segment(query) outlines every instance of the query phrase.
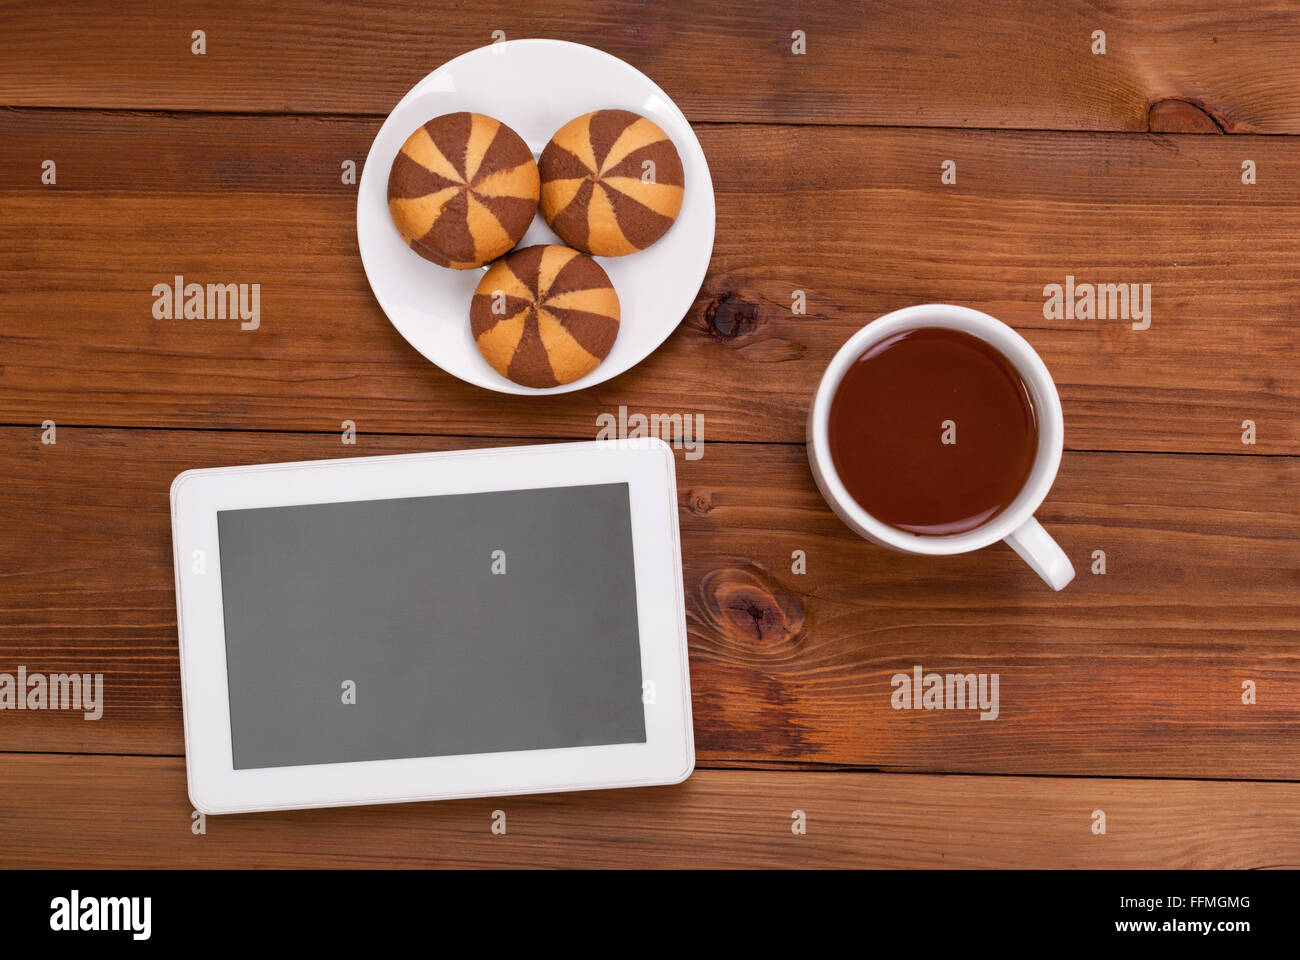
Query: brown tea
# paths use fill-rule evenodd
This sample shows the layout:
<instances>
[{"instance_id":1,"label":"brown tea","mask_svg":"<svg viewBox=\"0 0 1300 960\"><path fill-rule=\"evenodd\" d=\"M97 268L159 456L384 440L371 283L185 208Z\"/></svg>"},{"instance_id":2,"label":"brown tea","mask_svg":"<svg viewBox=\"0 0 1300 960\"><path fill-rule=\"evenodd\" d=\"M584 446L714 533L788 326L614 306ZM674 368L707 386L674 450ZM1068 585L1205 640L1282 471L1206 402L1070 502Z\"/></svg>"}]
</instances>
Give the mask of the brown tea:
<instances>
[{"instance_id":1,"label":"brown tea","mask_svg":"<svg viewBox=\"0 0 1300 960\"><path fill-rule=\"evenodd\" d=\"M939 328L918 328L889 337L869 348L847 371L833 398L829 419L829 445L835 469L851 496L865 511L892 527L922 535L947 535L970 531L996 516L1013 501L1028 479L1038 446L1036 417L1028 387L1011 363L990 344L965 332Z\"/></svg>"}]
</instances>

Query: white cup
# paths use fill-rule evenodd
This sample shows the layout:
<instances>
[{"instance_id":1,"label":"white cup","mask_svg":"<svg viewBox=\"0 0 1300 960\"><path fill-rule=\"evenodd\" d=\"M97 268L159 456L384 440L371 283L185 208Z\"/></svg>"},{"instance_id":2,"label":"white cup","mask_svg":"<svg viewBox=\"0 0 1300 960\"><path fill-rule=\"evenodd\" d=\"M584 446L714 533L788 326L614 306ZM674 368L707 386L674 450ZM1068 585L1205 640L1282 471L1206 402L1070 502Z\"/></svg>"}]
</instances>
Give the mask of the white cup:
<instances>
[{"instance_id":1,"label":"white cup","mask_svg":"<svg viewBox=\"0 0 1300 960\"><path fill-rule=\"evenodd\" d=\"M1033 516L1055 480L1063 449L1063 419L1060 401L1053 379L1037 353L1015 330L989 315L963 306L927 304L900 309L881 317L854 334L835 355L822 378L810 410L807 432L807 450L812 473L824 498L838 516L859 535L882 546L907 553L927 555L950 555L976 550L1004 539L1054 590L1060 590L1075 577L1070 559ZM925 327L959 330L989 343L1013 364L1029 390L1037 421L1037 453L1027 482L1010 505L974 530L950 535L928 536L897 529L872 516L850 496L834 466L829 443L829 418L833 397L849 367L874 344L900 332Z\"/></svg>"}]
</instances>

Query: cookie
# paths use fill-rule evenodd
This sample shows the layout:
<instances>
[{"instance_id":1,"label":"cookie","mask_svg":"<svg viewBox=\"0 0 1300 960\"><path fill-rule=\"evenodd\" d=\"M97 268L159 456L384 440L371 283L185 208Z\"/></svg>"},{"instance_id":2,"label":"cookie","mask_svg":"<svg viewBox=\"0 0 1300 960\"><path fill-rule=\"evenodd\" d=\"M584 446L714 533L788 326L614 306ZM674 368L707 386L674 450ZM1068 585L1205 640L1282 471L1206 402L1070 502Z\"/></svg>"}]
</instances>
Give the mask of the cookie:
<instances>
[{"instance_id":1,"label":"cookie","mask_svg":"<svg viewBox=\"0 0 1300 960\"><path fill-rule=\"evenodd\" d=\"M671 227L681 208L685 176L677 150L665 133L650 120L625 110L598 110L570 121L556 133L540 157L542 215L566 244L597 256L620 256L636 252L655 242Z\"/></svg>"},{"instance_id":2,"label":"cookie","mask_svg":"<svg viewBox=\"0 0 1300 960\"><path fill-rule=\"evenodd\" d=\"M591 258L571 248L557 245L537 245L515 251L496 263L483 276L472 299L470 313L472 336L488 363L504 377L525 386L543 388L568 383L588 374L606 357L617 336L620 320L619 299L605 271Z\"/></svg>"},{"instance_id":3,"label":"cookie","mask_svg":"<svg viewBox=\"0 0 1300 960\"><path fill-rule=\"evenodd\" d=\"M403 145L392 166L388 183L388 203L393 222L405 242L421 256L447 268L466 269L478 267L508 252L519 242L535 215L539 196L539 172L527 144L511 128L482 114L463 112L436 117L417 129Z\"/></svg>"}]
</instances>

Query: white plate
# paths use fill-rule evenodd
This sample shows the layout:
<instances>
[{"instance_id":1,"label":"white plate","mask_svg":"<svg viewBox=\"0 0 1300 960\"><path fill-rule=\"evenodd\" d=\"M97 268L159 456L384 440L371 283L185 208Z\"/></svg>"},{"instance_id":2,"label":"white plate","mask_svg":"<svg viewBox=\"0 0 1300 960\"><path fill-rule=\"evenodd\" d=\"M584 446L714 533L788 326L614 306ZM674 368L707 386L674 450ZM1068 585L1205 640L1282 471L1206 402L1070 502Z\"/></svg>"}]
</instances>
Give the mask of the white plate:
<instances>
[{"instance_id":1,"label":"white plate","mask_svg":"<svg viewBox=\"0 0 1300 960\"><path fill-rule=\"evenodd\" d=\"M446 63L423 79L399 102L380 129L366 159L358 192L357 228L360 253L371 288L394 327L426 358L462 380L499 392L522 394L566 393L599 384L631 368L658 347L684 317L696 297L710 261L715 225L713 188L705 156L685 116L659 87L631 65L594 48L557 40L525 39L492 44L469 52ZM671 138L683 162L685 186L682 207L676 222L663 237L647 249L627 256L596 258L609 276L620 300L621 324L610 354L590 374L564 385L538 389L516 384L497 373L481 355L471 335L468 313L474 290L485 269L451 270L426 261L404 244L393 225L387 208L387 183L392 162L409 134L433 117L459 111L479 112L513 127L537 156L560 127L577 116L602 108L626 109L650 118ZM538 213L520 244L562 243Z\"/></svg>"}]
</instances>

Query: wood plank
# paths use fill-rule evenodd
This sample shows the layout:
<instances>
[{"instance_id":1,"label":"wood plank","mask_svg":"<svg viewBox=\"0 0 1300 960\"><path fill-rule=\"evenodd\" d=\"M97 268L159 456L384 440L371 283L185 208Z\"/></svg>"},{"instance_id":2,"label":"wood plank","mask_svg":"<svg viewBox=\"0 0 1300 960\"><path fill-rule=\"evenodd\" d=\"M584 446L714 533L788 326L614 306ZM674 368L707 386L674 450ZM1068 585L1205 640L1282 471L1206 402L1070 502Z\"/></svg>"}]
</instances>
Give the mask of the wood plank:
<instances>
[{"instance_id":1,"label":"wood plank","mask_svg":"<svg viewBox=\"0 0 1300 960\"><path fill-rule=\"evenodd\" d=\"M6 815L0 818L0 866L87 868L417 868L437 867L594 868L1165 868L1233 869L1300 865L1300 828L1295 817L1300 785L1266 783L704 771L673 787L214 817L206 818L203 835L194 833L181 759L174 758L5 755ZM1106 812L1106 835L1092 834L1093 810ZM506 835L490 833L495 809L505 812ZM792 834L792 814L804 812L807 834Z\"/></svg>"},{"instance_id":2,"label":"wood plank","mask_svg":"<svg viewBox=\"0 0 1300 960\"><path fill-rule=\"evenodd\" d=\"M1040 517L1074 561L1080 577L1061 594L1053 594L1004 546L942 560L900 556L859 541L822 504L799 446L707 443L697 461L679 455L679 489L697 744L700 766L799 765L980 773L1300 779L1300 629L1294 604L1300 582L1300 460L1285 458L1069 453ZM328 435L60 429L57 444L42 446L36 429L0 428L0 511L8 528L0 543L0 671L104 673L105 715L93 722L69 711L0 713L0 750L178 754L183 753L168 503L169 481L183 468L480 446L477 438L361 436L354 447ZM970 710L894 710L892 678L918 665L927 672L999 674L999 717L985 722ZM1096 549L1106 551L1106 575L1090 573ZM793 551L806 552L807 573L792 572ZM1241 703L1245 680L1257 686L1257 704Z\"/></svg>"},{"instance_id":3,"label":"wood plank","mask_svg":"<svg viewBox=\"0 0 1300 960\"><path fill-rule=\"evenodd\" d=\"M668 342L639 367L597 388L544 400L496 395L462 383L426 363L388 324L368 288L354 245L354 188L338 181L342 159L363 160L376 121L9 111L0 116L0 191L7 211L0 231L0 422L334 430L345 417L374 432L592 437L600 412L698 412L711 439L802 441L808 401L829 358L857 327L886 311L917 302L959 302L986 310L1018 327L1042 353L1062 389L1070 448L1238 453L1300 453L1300 367L1285 361L1300 349L1293 278L1300 274L1300 155L1289 138L1231 138L838 128L702 126L718 197L718 231L712 265L695 305ZM193 281L261 284L262 327L242 333L234 321L155 321L151 289L179 274ZM1152 326L1136 331L1128 320L1045 320L1043 288L1070 275L1082 282L1151 284ZM958 163L958 185L941 186L938 167L945 157ZM40 163L57 159L58 185L39 185ZM1248 187L1239 180L1243 159L1256 161L1260 182ZM807 316L791 314L793 290L807 293ZM1241 443L1244 420L1257 423L1257 445Z\"/></svg>"},{"instance_id":4,"label":"wood plank","mask_svg":"<svg viewBox=\"0 0 1300 960\"><path fill-rule=\"evenodd\" d=\"M0 63L0 104L320 113L385 114L409 87L443 61L491 41L497 29L510 38L552 37L596 45L642 69L675 98L691 120L1115 130L1179 129L1239 132L1300 133L1300 8L1291 0L1254 3L1247 12L1205 0L1181 0L1154 5L1133 0L1098 5L1076 0L1045 5L1027 0L953 0L940 4L819 0L796 5L734 1L689 5L660 0L560 0L511 8L482 0L418 4L318 2L265 5L242 0L204 0L175 8L134 0L103 7L54 0L7 9L4 28L6 55ZM792 54L792 31L805 31L807 54ZM206 31L205 55L190 52L195 29ZM1095 30L1105 30L1106 54L1092 53Z\"/></svg>"}]
</instances>

